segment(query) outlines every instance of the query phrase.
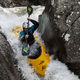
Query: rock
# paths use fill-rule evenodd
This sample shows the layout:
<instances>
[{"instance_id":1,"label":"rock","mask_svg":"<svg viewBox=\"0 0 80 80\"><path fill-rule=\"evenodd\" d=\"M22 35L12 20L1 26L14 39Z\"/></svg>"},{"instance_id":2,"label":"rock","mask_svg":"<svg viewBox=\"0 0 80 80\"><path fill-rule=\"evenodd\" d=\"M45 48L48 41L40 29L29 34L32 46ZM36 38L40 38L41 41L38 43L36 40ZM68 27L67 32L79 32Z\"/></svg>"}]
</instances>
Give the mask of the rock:
<instances>
[{"instance_id":1,"label":"rock","mask_svg":"<svg viewBox=\"0 0 80 80\"><path fill-rule=\"evenodd\" d=\"M0 5L3 7L10 7L14 4L12 2L14 1L10 0L0 0Z\"/></svg>"},{"instance_id":2,"label":"rock","mask_svg":"<svg viewBox=\"0 0 80 80\"><path fill-rule=\"evenodd\" d=\"M22 6L27 6L28 4L33 5L31 4L38 5L47 5L45 4L50 2L50 0L0 0L0 5L3 7L12 7L19 6L17 7Z\"/></svg>"},{"instance_id":3,"label":"rock","mask_svg":"<svg viewBox=\"0 0 80 80\"><path fill-rule=\"evenodd\" d=\"M0 0L0 6L5 7L9 7L22 6L27 6L28 3L27 2L29 1L25 0Z\"/></svg>"},{"instance_id":4,"label":"rock","mask_svg":"<svg viewBox=\"0 0 80 80\"><path fill-rule=\"evenodd\" d=\"M28 1L26 0L12 0L12 1L14 5L12 6L27 6L28 5Z\"/></svg>"},{"instance_id":5,"label":"rock","mask_svg":"<svg viewBox=\"0 0 80 80\"><path fill-rule=\"evenodd\" d=\"M52 55L52 53L57 56L58 59L66 64L71 71L72 71L80 77L80 44L79 40L80 42L80 36L79 38L80 32L80 9L79 0L73 0L75 1L69 0L70 1L66 0L52 0L50 1L54 3L53 4L47 3L47 5L43 13L40 17L40 23L39 30L37 31L41 32L41 36L44 41L45 44L48 49L48 50ZM69 34L70 35L68 41L65 41L64 39L66 34ZM64 33L65 35L62 38L62 36ZM57 16L59 15L60 17L58 18Z\"/></svg>"},{"instance_id":6,"label":"rock","mask_svg":"<svg viewBox=\"0 0 80 80\"><path fill-rule=\"evenodd\" d=\"M50 13L47 14L45 10L40 19L40 22L41 20L40 25L38 31L41 32L41 36L44 41L45 44L47 48L49 53L52 54L56 55L55 56L56 59L57 57L60 61L64 62L66 58L67 54L66 56L66 51L63 39L60 37L60 35L59 31L60 31L52 18L53 17L54 19L54 14L53 16L51 12L51 14L52 16L49 15ZM63 58L61 57L65 57L65 59ZM53 10L53 12L54 12L54 11ZM64 59L64 60L63 61L63 59Z\"/></svg>"},{"instance_id":7,"label":"rock","mask_svg":"<svg viewBox=\"0 0 80 80\"><path fill-rule=\"evenodd\" d=\"M3 33L1 31L0 34L0 80L21 80L21 76L20 78L21 73L19 73L18 68L14 66L16 65L18 64L14 64L15 60L13 56L13 51L10 45L7 40L7 39Z\"/></svg>"}]
</instances>

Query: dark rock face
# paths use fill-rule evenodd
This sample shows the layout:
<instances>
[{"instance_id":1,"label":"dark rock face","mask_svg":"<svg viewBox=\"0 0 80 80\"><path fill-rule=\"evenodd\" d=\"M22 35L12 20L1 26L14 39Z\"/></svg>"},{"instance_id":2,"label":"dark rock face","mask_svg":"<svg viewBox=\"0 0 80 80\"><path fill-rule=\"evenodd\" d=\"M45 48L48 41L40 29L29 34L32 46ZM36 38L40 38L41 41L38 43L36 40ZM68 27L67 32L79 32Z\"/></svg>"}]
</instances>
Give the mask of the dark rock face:
<instances>
[{"instance_id":1,"label":"dark rock face","mask_svg":"<svg viewBox=\"0 0 80 80\"><path fill-rule=\"evenodd\" d=\"M22 6L27 6L28 3L27 2L29 1L25 0L0 0L0 6L5 7L9 7Z\"/></svg>"},{"instance_id":2,"label":"dark rock face","mask_svg":"<svg viewBox=\"0 0 80 80\"><path fill-rule=\"evenodd\" d=\"M13 53L12 49L7 40L4 34L0 32L0 80L22 80L19 78L21 78L19 73L17 67L13 66L16 65L15 63L14 65L14 61L15 59L13 57Z\"/></svg>"},{"instance_id":3,"label":"dark rock face","mask_svg":"<svg viewBox=\"0 0 80 80\"><path fill-rule=\"evenodd\" d=\"M79 38L80 32L80 4L79 0L68 0L70 1L66 0L54 0L54 4L50 3L52 4L46 4L48 5L40 18L40 23L39 32L41 32L41 36L44 41L45 44L49 50L50 53L54 53L54 55L56 55L60 61L64 62L69 68L71 70L80 77L80 36ZM69 34L70 36L68 41L64 41L65 34L64 37L62 38L63 33L66 34ZM52 6L49 6L50 5Z\"/></svg>"},{"instance_id":4,"label":"dark rock face","mask_svg":"<svg viewBox=\"0 0 80 80\"><path fill-rule=\"evenodd\" d=\"M27 6L28 4L31 5L46 5L46 3L50 3L50 0L0 0L0 6L5 7L9 7L22 6Z\"/></svg>"},{"instance_id":5,"label":"dark rock face","mask_svg":"<svg viewBox=\"0 0 80 80\"><path fill-rule=\"evenodd\" d=\"M50 3L50 0L29 0L27 1L31 4L38 5L47 5L45 4Z\"/></svg>"},{"instance_id":6,"label":"dark rock face","mask_svg":"<svg viewBox=\"0 0 80 80\"><path fill-rule=\"evenodd\" d=\"M0 0L0 5L3 7L9 7L13 5L12 2L14 1L10 0Z\"/></svg>"},{"instance_id":7,"label":"dark rock face","mask_svg":"<svg viewBox=\"0 0 80 80\"><path fill-rule=\"evenodd\" d=\"M15 7L16 6L27 6L29 4L27 0L12 0Z\"/></svg>"},{"instance_id":8,"label":"dark rock face","mask_svg":"<svg viewBox=\"0 0 80 80\"><path fill-rule=\"evenodd\" d=\"M40 25L38 31L41 32L41 36L44 41L45 44L48 49L49 53L51 54L55 54L55 58L57 58L63 62L64 62L66 57L67 57L66 52L66 51L63 39L60 37L60 31L56 24L55 25L54 18L54 8L51 6L48 7L48 8L44 9L46 10L44 12L42 15L41 17L40 15ZM51 10L50 11L51 12L46 13L48 12L46 11L49 11L49 10L47 10L46 9L47 9L50 8L48 9L53 9Z\"/></svg>"}]
</instances>

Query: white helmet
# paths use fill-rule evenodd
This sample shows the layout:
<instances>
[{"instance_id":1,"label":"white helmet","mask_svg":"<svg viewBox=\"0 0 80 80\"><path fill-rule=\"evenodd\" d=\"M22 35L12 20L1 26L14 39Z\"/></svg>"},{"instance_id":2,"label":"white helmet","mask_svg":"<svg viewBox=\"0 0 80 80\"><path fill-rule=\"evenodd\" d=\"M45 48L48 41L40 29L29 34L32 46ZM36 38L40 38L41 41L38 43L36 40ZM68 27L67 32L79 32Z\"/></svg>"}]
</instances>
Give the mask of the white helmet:
<instances>
[{"instance_id":1,"label":"white helmet","mask_svg":"<svg viewBox=\"0 0 80 80\"><path fill-rule=\"evenodd\" d=\"M28 26L27 22L24 22L22 25L23 28L27 28L28 27L27 24Z\"/></svg>"}]
</instances>

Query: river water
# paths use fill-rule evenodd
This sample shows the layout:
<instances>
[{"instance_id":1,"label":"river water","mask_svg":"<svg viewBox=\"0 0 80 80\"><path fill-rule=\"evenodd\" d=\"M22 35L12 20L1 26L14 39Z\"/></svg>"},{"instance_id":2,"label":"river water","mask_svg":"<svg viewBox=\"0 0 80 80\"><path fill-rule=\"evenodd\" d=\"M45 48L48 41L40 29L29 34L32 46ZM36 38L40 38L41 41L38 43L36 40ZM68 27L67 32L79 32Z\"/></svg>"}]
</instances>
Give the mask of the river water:
<instances>
[{"instance_id":1,"label":"river water","mask_svg":"<svg viewBox=\"0 0 80 80\"><path fill-rule=\"evenodd\" d=\"M79 80L78 77L79 76L73 75L75 74L68 70L68 69L66 65L57 60L53 60L51 55L50 60L50 64L49 62L48 67L45 73L45 75L44 79L40 77L35 73L34 69L30 66L28 61L27 60L27 56L23 57L25 56L22 56L21 52L22 46L20 42L16 36L12 33L12 28L17 25L22 25L23 22L27 21L27 17L26 8L24 7L8 8L4 8L0 7L0 25L2 29L2 33L3 31L4 33L7 37L7 39L11 45L14 52L14 56L18 61L18 68L21 69L22 74L25 79L26 80ZM37 20L38 22L38 15L40 15L44 9L44 7L38 6L33 6L33 10L34 10L33 14L30 16L31 18ZM37 37L38 36L39 38L39 34L36 32L35 33ZM32 25L31 22L30 25Z\"/></svg>"}]
</instances>

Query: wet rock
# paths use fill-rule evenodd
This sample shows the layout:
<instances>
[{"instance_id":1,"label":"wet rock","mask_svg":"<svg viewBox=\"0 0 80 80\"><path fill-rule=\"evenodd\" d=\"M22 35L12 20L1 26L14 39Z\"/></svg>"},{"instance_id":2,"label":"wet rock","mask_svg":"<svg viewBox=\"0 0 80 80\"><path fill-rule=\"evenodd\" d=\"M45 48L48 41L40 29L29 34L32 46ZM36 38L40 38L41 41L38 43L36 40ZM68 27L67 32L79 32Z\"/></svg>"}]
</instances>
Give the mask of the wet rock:
<instances>
[{"instance_id":1,"label":"wet rock","mask_svg":"<svg viewBox=\"0 0 80 80\"><path fill-rule=\"evenodd\" d=\"M0 6L5 7L14 7L19 6L17 7L22 6L27 6L28 4L33 5L46 5L46 3L50 3L50 0L0 0Z\"/></svg>"},{"instance_id":2,"label":"wet rock","mask_svg":"<svg viewBox=\"0 0 80 80\"><path fill-rule=\"evenodd\" d=\"M41 23L40 21L40 25L38 31L41 32L41 36L44 41L45 44L47 48L49 53L52 54L56 55L55 56L56 59L57 57L60 61L64 62L67 56L66 53L66 51L64 43L65 43L63 39L62 38L61 36L60 38L60 32L59 34L60 31L56 24L55 23L53 19L54 18L54 14L53 16L51 12L51 14L52 16L49 15L50 13L47 14L46 11L46 9L40 19Z\"/></svg>"},{"instance_id":3,"label":"wet rock","mask_svg":"<svg viewBox=\"0 0 80 80\"><path fill-rule=\"evenodd\" d=\"M45 44L48 49L49 52L57 56L58 59L66 64L67 64L67 65L69 68L71 70L80 77L80 36L79 38L80 32L80 7L79 0L73 0L75 1L69 0L70 1L66 0L52 0L50 1L54 3L53 4L48 3L46 7L44 12L43 13L41 17L40 15L40 21L39 32L41 32L41 36L44 41ZM70 35L68 39L65 39L68 41L63 40L67 37L64 35L68 34Z\"/></svg>"},{"instance_id":4,"label":"wet rock","mask_svg":"<svg viewBox=\"0 0 80 80\"><path fill-rule=\"evenodd\" d=\"M10 7L14 4L12 2L14 1L10 0L0 0L0 6L5 7Z\"/></svg>"},{"instance_id":5,"label":"wet rock","mask_svg":"<svg viewBox=\"0 0 80 80\"><path fill-rule=\"evenodd\" d=\"M14 63L15 61L15 60L13 56L13 52L11 47L7 40L7 39L3 33L1 31L0 34L0 80L19 80L23 79L19 76L22 74L18 72L18 68L16 66L18 65Z\"/></svg>"}]
</instances>

